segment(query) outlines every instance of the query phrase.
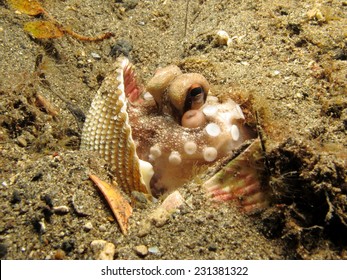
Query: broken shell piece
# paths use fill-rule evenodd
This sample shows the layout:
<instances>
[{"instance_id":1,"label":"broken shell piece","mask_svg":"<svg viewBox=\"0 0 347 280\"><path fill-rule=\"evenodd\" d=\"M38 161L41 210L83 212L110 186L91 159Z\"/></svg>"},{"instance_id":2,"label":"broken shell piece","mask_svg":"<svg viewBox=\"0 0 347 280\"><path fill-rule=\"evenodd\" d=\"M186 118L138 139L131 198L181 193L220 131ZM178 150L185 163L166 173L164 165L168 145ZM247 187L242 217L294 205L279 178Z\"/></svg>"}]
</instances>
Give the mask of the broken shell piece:
<instances>
[{"instance_id":1,"label":"broken shell piece","mask_svg":"<svg viewBox=\"0 0 347 280\"><path fill-rule=\"evenodd\" d=\"M175 191L166 198L161 205L154 210L149 216L147 219L141 221L138 234L139 237L142 237L148 234L151 230L151 225L155 225L157 227L161 227L165 225L169 220L172 213L177 209L184 203L184 199L178 191Z\"/></svg>"},{"instance_id":2,"label":"broken shell piece","mask_svg":"<svg viewBox=\"0 0 347 280\"><path fill-rule=\"evenodd\" d=\"M44 108L45 111L53 117L57 117L59 114L59 109L57 108L45 98L41 95L37 93L36 96L36 100L35 105L40 108L40 107Z\"/></svg>"},{"instance_id":3,"label":"broken shell piece","mask_svg":"<svg viewBox=\"0 0 347 280\"><path fill-rule=\"evenodd\" d=\"M229 201L235 201L245 213L251 214L255 212L259 212L267 207L269 203L268 198L268 194L261 184L264 176L264 169L260 139L257 138L240 154L232 160L213 176L203 184L203 186L214 201L222 202Z\"/></svg>"},{"instance_id":4,"label":"broken shell piece","mask_svg":"<svg viewBox=\"0 0 347 280\"><path fill-rule=\"evenodd\" d=\"M101 180L96 176L90 174L89 176L92 181L96 184L99 189L103 194L118 222L121 230L124 235L128 234L127 233L128 225L128 220L132 213L132 208L126 199L122 195L116 186L112 186L105 182Z\"/></svg>"},{"instance_id":5,"label":"broken shell piece","mask_svg":"<svg viewBox=\"0 0 347 280\"><path fill-rule=\"evenodd\" d=\"M218 30L220 31L217 31L216 36L217 34L217 41L220 46L227 45L227 47L230 43L230 39L231 40L229 35L226 31L222 30Z\"/></svg>"},{"instance_id":6,"label":"broken shell piece","mask_svg":"<svg viewBox=\"0 0 347 280\"><path fill-rule=\"evenodd\" d=\"M179 192L180 191L176 191L167 196L166 198L163 202L160 207L164 208L166 211L170 212L179 208L184 202L184 200L182 196Z\"/></svg>"},{"instance_id":7,"label":"broken shell piece","mask_svg":"<svg viewBox=\"0 0 347 280\"><path fill-rule=\"evenodd\" d=\"M55 213L59 215L64 215L68 213L69 213L69 207L64 205L59 206L53 207L54 214Z\"/></svg>"}]
</instances>

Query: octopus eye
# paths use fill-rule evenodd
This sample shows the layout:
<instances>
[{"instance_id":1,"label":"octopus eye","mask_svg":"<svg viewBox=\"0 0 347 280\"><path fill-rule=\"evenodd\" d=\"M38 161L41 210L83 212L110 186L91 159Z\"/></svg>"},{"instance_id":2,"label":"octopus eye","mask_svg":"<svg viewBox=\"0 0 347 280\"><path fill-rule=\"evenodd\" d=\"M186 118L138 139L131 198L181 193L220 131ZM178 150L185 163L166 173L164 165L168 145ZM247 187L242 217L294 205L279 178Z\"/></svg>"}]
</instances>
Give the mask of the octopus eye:
<instances>
[{"instance_id":1,"label":"octopus eye","mask_svg":"<svg viewBox=\"0 0 347 280\"><path fill-rule=\"evenodd\" d=\"M202 107L206 100L209 89L209 85L207 81L202 75L195 73L186 73L177 76L171 83L167 91L167 104L171 111L170 113L179 124L181 124L182 118L185 113L191 110L197 110Z\"/></svg>"},{"instance_id":2,"label":"octopus eye","mask_svg":"<svg viewBox=\"0 0 347 280\"><path fill-rule=\"evenodd\" d=\"M198 84L193 84L189 89L186 96L184 106L183 112L187 112L189 110L194 110L198 109L203 106L204 103L206 99L207 95L206 95L202 86Z\"/></svg>"}]
</instances>

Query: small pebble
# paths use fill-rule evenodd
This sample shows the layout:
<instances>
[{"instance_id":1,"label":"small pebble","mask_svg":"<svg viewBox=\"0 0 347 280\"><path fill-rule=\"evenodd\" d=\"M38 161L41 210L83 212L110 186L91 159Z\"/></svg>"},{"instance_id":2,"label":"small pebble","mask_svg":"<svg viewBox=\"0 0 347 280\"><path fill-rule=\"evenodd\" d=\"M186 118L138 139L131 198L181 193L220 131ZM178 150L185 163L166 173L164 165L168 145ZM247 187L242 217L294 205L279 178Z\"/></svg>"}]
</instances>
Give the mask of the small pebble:
<instances>
[{"instance_id":1,"label":"small pebble","mask_svg":"<svg viewBox=\"0 0 347 280\"><path fill-rule=\"evenodd\" d=\"M62 249L58 249L55 253L54 255L54 259L57 260L62 260L64 259L66 255L64 251Z\"/></svg>"},{"instance_id":2,"label":"small pebble","mask_svg":"<svg viewBox=\"0 0 347 280\"><path fill-rule=\"evenodd\" d=\"M213 244L212 244L208 246L208 250L212 252L216 252L218 248L217 249L217 245Z\"/></svg>"},{"instance_id":3,"label":"small pebble","mask_svg":"<svg viewBox=\"0 0 347 280\"><path fill-rule=\"evenodd\" d=\"M93 230L93 226L91 222L87 222L83 227L84 231L89 232L92 228Z\"/></svg>"},{"instance_id":4,"label":"small pebble","mask_svg":"<svg viewBox=\"0 0 347 280\"><path fill-rule=\"evenodd\" d=\"M100 225L99 227L99 231L104 232L107 230L106 226L104 225Z\"/></svg>"},{"instance_id":5,"label":"small pebble","mask_svg":"<svg viewBox=\"0 0 347 280\"><path fill-rule=\"evenodd\" d=\"M69 253L73 251L75 247L75 241L74 239L71 239L67 240L63 242L61 247L63 251L64 250L67 253Z\"/></svg>"},{"instance_id":6,"label":"small pebble","mask_svg":"<svg viewBox=\"0 0 347 280\"><path fill-rule=\"evenodd\" d=\"M121 55L128 56L130 55L128 54L132 51L133 47L131 43L131 42L126 41L121 39L122 40L118 40L115 45L111 47L110 56L117 57Z\"/></svg>"},{"instance_id":7,"label":"small pebble","mask_svg":"<svg viewBox=\"0 0 347 280\"><path fill-rule=\"evenodd\" d=\"M151 222L148 220L144 220L140 223L138 233L138 237L143 237L150 233L151 229Z\"/></svg>"},{"instance_id":8,"label":"small pebble","mask_svg":"<svg viewBox=\"0 0 347 280\"><path fill-rule=\"evenodd\" d=\"M148 252L154 254L158 254L159 252L159 248L157 246L153 246L148 248Z\"/></svg>"},{"instance_id":9,"label":"small pebble","mask_svg":"<svg viewBox=\"0 0 347 280\"><path fill-rule=\"evenodd\" d=\"M69 207L64 205L59 206L53 207L53 209L54 213L60 215L64 215L68 213L69 213Z\"/></svg>"},{"instance_id":10,"label":"small pebble","mask_svg":"<svg viewBox=\"0 0 347 280\"><path fill-rule=\"evenodd\" d=\"M272 77L274 77L280 75L281 72L278 70L274 70L272 73Z\"/></svg>"},{"instance_id":11,"label":"small pebble","mask_svg":"<svg viewBox=\"0 0 347 280\"><path fill-rule=\"evenodd\" d=\"M4 243L0 243L0 258L1 258L5 257L8 251L8 246Z\"/></svg>"},{"instance_id":12,"label":"small pebble","mask_svg":"<svg viewBox=\"0 0 347 280\"><path fill-rule=\"evenodd\" d=\"M95 240L91 242L91 248L94 253L96 253L102 250L105 246L107 242L104 240Z\"/></svg>"},{"instance_id":13,"label":"small pebble","mask_svg":"<svg viewBox=\"0 0 347 280\"><path fill-rule=\"evenodd\" d=\"M15 204L20 202L21 201L21 197L19 192L18 190L14 190L12 194L12 199L11 197L10 203Z\"/></svg>"},{"instance_id":14,"label":"small pebble","mask_svg":"<svg viewBox=\"0 0 347 280\"><path fill-rule=\"evenodd\" d=\"M162 207L158 207L150 216L150 218L154 225L158 227L161 227L166 224L170 217L170 213L163 208Z\"/></svg>"},{"instance_id":15,"label":"small pebble","mask_svg":"<svg viewBox=\"0 0 347 280\"><path fill-rule=\"evenodd\" d=\"M101 59L101 56L98 54L94 52L92 52L91 55L93 58L98 60Z\"/></svg>"},{"instance_id":16,"label":"small pebble","mask_svg":"<svg viewBox=\"0 0 347 280\"><path fill-rule=\"evenodd\" d=\"M115 250L115 245L104 240L95 240L91 242L91 248L95 255L96 259L101 260L113 260L116 249Z\"/></svg>"},{"instance_id":17,"label":"small pebble","mask_svg":"<svg viewBox=\"0 0 347 280\"><path fill-rule=\"evenodd\" d=\"M105 247L104 248L100 253L98 259L101 260L113 260L116 251L115 246L113 243L106 243Z\"/></svg>"},{"instance_id":18,"label":"small pebble","mask_svg":"<svg viewBox=\"0 0 347 280\"><path fill-rule=\"evenodd\" d=\"M23 147L27 147L27 143L26 139L22 136L18 136L20 137L17 137L17 141L19 146Z\"/></svg>"},{"instance_id":19,"label":"small pebble","mask_svg":"<svg viewBox=\"0 0 347 280\"><path fill-rule=\"evenodd\" d=\"M77 251L79 254L83 254L85 250L84 246L83 245L79 247Z\"/></svg>"},{"instance_id":20,"label":"small pebble","mask_svg":"<svg viewBox=\"0 0 347 280\"><path fill-rule=\"evenodd\" d=\"M145 257L148 253L148 248L144 245L139 245L135 247L134 250L138 256L143 257Z\"/></svg>"}]
</instances>

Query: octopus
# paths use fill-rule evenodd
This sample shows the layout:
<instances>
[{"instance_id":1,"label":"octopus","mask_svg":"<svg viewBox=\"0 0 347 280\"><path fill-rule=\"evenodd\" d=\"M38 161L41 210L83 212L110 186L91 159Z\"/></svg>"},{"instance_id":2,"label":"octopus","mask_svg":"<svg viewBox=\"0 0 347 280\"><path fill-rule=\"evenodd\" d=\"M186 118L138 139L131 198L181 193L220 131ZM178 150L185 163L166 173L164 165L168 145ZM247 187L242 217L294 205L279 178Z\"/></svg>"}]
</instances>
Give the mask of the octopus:
<instances>
[{"instance_id":1,"label":"octopus","mask_svg":"<svg viewBox=\"0 0 347 280\"><path fill-rule=\"evenodd\" d=\"M269 204L263 188L259 162L261 151L256 133L247 125L241 107L231 99L223 103L211 94L209 82L199 73L182 73L178 66L172 65L158 69L146 86L145 90L137 83L134 67L126 57L120 57L114 64L108 76L106 76L92 103L83 128L81 143L81 149L95 151L113 166L117 184L128 194L134 191L146 193L157 197L165 193L171 193L179 187L191 181L193 177L219 162L223 162L213 176L203 182L202 186L214 201L235 201L245 212L250 213L263 209Z\"/></svg>"}]
</instances>

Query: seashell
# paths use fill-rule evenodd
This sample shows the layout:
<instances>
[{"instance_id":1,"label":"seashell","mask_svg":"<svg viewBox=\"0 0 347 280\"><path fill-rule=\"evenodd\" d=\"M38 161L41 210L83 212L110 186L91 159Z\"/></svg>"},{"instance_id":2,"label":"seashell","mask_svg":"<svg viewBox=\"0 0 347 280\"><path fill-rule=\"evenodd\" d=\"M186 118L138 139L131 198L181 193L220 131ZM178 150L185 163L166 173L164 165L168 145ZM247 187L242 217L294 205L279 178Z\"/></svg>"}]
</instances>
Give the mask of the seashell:
<instances>
[{"instance_id":1,"label":"seashell","mask_svg":"<svg viewBox=\"0 0 347 280\"><path fill-rule=\"evenodd\" d=\"M180 191L175 191L169 195L163 202L160 207L164 208L165 210L169 212L177 210L180 206L184 204L184 199L180 193L178 192Z\"/></svg>"},{"instance_id":2,"label":"seashell","mask_svg":"<svg viewBox=\"0 0 347 280\"><path fill-rule=\"evenodd\" d=\"M113 166L115 167L115 175L118 183L123 190L129 194L133 191L138 191L150 194L150 190L145 181L149 182L150 178L145 178L151 171L149 165L151 163L145 162L147 168L145 174L141 174L141 163L136 152L136 147L132 135L132 131L127 110L128 104L128 96L134 97L138 93L134 81L134 72L132 69L132 65L127 58L121 58L116 61L110 74L105 78L92 103L83 128L80 150L85 150L96 151Z\"/></svg>"},{"instance_id":3,"label":"seashell","mask_svg":"<svg viewBox=\"0 0 347 280\"><path fill-rule=\"evenodd\" d=\"M132 213L132 208L128 201L122 196L121 192L117 189L117 185L111 185L103 181L94 175L90 174L89 176L92 181L96 184L99 189L103 194L109 205L117 220L121 230L124 235L128 234L127 233L128 227L128 220Z\"/></svg>"},{"instance_id":4,"label":"seashell","mask_svg":"<svg viewBox=\"0 0 347 280\"><path fill-rule=\"evenodd\" d=\"M247 147L233 158L215 174L209 179L203 183L202 187L205 188L214 201L235 201L244 212L250 214L258 212L267 208L269 204L269 198L267 194L268 190L261 185L262 180L266 177L264 171L263 150L262 150L260 138L258 137L249 144L246 145Z\"/></svg>"}]
</instances>

